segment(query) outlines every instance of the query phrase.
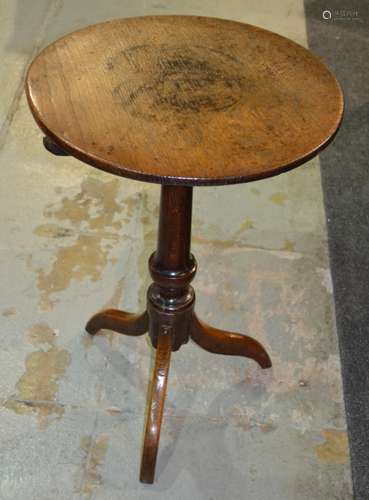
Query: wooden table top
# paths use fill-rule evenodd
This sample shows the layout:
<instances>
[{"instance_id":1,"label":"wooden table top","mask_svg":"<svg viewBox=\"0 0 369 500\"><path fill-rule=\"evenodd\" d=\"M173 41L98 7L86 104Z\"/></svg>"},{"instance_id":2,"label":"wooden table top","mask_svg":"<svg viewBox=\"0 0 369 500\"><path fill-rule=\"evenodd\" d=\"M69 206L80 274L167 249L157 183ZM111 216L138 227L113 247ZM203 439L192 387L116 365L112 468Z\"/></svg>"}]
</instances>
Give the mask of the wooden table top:
<instances>
[{"instance_id":1,"label":"wooden table top","mask_svg":"<svg viewBox=\"0 0 369 500\"><path fill-rule=\"evenodd\" d=\"M318 153L332 139L340 124L343 112L343 95L335 77L317 57L301 46L279 35L251 25L221 19L190 16L147 16L115 20L95 25L67 35L45 48L35 59L29 69L26 81L27 98L33 114L41 129L61 147L80 160L112 173L140 180L169 184L208 185L244 182L275 175L301 164Z\"/></svg>"}]
</instances>

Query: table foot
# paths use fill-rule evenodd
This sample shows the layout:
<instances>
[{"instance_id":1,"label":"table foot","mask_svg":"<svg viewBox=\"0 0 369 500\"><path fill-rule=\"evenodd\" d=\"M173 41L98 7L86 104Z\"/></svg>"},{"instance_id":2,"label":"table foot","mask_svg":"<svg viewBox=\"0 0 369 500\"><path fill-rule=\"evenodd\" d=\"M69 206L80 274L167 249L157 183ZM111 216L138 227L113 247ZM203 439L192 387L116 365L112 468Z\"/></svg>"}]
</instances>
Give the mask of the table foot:
<instances>
[{"instance_id":1,"label":"table foot","mask_svg":"<svg viewBox=\"0 0 369 500\"><path fill-rule=\"evenodd\" d=\"M213 353L238 356L244 356L253 359L264 369L272 367L272 364L269 355L261 344L256 340L250 337L236 333L223 331L210 326L199 320L195 314L193 320L191 334L191 338L202 348Z\"/></svg>"},{"instance_id":2,"label":"table foot","mask_svg":"<svg viewBox=\"0 0 369 500\"><path fill-rule=\"evenodd\" d=\"M154 482L155 468L159 443L161 426L165 400L167 383L172 347L172 337L173 331L171 327L162 326L159 331L157 343L155 364L152 377L148 408L148 414L146 424L144 442L141 465L140 478L140 482L151 484Z\"/></svg>"},{"instance_id":3,"label":"table foot","mask_svg":"<svg viewBox=\"0 0 369 500\"><path fill-rule=\"evenodd\" d=\"M148 331L149 327L148 315L146 311L141 314L135 314L113 309L107 309L96 314L88 321L85 328L88 333L92 335L96 334L101 329L106 329L115 331L115 332L131 336L137 336L145 334Z\"/></svg>"}]
</instances>

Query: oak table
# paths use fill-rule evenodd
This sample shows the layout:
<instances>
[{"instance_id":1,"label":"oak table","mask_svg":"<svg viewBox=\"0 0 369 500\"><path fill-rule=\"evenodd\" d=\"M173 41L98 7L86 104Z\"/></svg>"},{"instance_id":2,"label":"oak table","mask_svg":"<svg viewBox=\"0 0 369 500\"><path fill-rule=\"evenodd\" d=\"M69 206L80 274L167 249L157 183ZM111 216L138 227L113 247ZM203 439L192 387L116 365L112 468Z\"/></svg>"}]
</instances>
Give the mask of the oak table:
<instances>
[{"instance_id":1,"label":"oak table","mask_svg":"<svg viewBox=\"0 0 369 500\"><path fill-rule=\"evenodd\" d=\"M301 46L279 35L251 25L221 19L193 16L144 16L101 23L67 35L48 46L33 60L26 77L26 93L33 116L45 135L44 146L55 155L71 155L92 166L120 176L162 184L157 250L149 258L149 269L153 282L147 292L147 310L139 315L111 309L98 312L87 322L86 329L92 335L104 328L127 335L139 336L148 332L156 350L141 466L140 481L153 483L171 353L191 339L210 352L253 358L263 369L271 366L270 356L258 341L248 336L219 330L202 322L194 313L195 293L190 283L196 273L196 260L190 251L192 196L193 186L241 183L276 175L304 163L324 148L335 135L343 116L343 95L335 77L317 57Z\"/></svg>"}]
</instances>

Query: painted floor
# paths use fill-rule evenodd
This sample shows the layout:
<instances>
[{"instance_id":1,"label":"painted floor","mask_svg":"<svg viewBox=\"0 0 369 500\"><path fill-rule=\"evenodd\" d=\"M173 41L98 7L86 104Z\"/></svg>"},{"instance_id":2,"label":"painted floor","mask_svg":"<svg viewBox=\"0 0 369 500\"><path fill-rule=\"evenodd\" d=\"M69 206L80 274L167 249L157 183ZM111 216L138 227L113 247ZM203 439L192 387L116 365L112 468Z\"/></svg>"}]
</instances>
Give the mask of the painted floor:
<instances>
[{"instance_id":1,"label":"painted floor","mask_svg":"<svg viewBox=\"0 0 369 500\"><path fill-rule=\"evenodd\" d=\"M24 72L41 47L70 31L110 18L150 14L198 14L235 19L276 31L302 44L307 45L303 2L297 1L175 1L159 2L34 0L31 12L25 0L0 0L0 47L2 63L0 70L0 155L1 281L0 326L3 338L0 353L0 499L75 500L161 499L194 500L348 500L352 498L349 456L327 245L327 235L318 158L282 176L245 185L194 189L193 251L200 265L195 281L198 316L215 326L252 335L266 346L273 360L273 369L263 371L251 360L212 355L189 343L173 355L155 484L151 486L138 483L147 386L154 353L146 337L136 339L108 333L90 339L84 331L86 320L102 307L111 306L137 312L145 307L145 291L150 282L146 262L155 247L160 186L113 177L70 158L54 158L42 147L42 136L28 110L23 91Z\"/></svg>"}]
</instances>

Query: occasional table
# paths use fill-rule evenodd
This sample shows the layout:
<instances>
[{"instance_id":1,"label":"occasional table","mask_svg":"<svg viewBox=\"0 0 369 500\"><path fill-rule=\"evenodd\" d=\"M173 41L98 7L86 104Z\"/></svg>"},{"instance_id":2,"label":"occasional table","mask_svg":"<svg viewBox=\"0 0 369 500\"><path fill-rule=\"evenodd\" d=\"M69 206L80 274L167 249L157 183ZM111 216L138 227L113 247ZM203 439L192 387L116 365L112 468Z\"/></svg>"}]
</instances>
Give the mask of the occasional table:
<instances>
[{"instance_id":1,"label":"occasional table","mask_svg":"<svg viewBox=\"0 0 369 500\"><path fill-rule=\"evenodd\" d=\"M148 332L156 353L151 385L141 467L140 481L153 483L171 354L191 339L209 352L252 358L263 368L271 367L270 356L257 340L241 334L223 331L202 322L195 313L195 293L190 284L196 273L196 260L190 251L192 198L193 186L220 185L253 181L279 174L302 164L322 150L334 137L343 116L343 95L335 77L317 57L301 46L279 35L251 25L221 19L193 16L144 16L101 23L70 34L49 45L33 60L26 77L26 93L33 116L45 135L44 144L49 151L58 155L71 155L92 166L123 177L162 184L157 248L148 261L153 282L147 292L147 309L139 315L112 309L97 312L87 323L86 330L92 335L104 328L127 335L138 336Z\"/></svg>"}]
</instances>

